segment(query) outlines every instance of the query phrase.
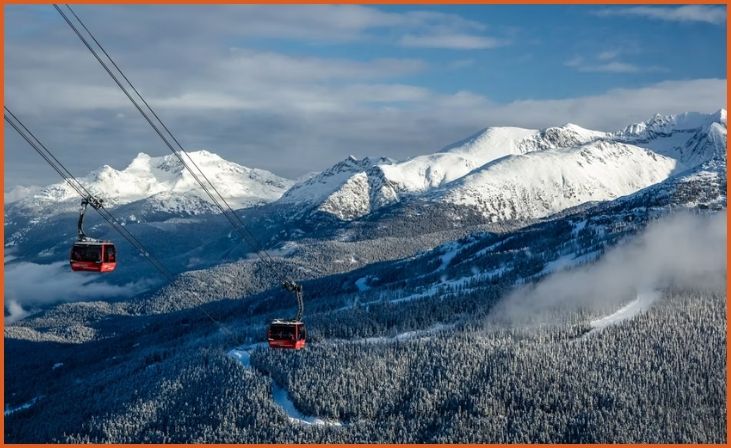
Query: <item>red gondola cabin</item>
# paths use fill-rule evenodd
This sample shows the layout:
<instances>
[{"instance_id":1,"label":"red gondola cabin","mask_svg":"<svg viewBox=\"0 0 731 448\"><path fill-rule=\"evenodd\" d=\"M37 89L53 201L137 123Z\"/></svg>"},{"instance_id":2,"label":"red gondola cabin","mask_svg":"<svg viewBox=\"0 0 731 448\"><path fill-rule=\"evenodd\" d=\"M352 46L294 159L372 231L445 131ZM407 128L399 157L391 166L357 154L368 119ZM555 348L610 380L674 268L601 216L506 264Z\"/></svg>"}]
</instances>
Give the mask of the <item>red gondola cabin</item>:
<instances>
[{"instance_id":1,"label":"red gondola cabin","mask_svg":"<svg viewBox=\"0 0 731 448\"><path fill-rule=\"evenodd\" d=\"M116 268L116 250L114 244L109 241L77 241L72 248L70 256L70 263L72 271L111 272Z\"/></svg>"},{"instance_id":2,"label":"red gondola cabin","mask_svg":"<svg viewBox=\"0 0 731 448\"><path fill-rule=\"evenodd\" d=\"M274 320L269 327L267 337L270 348L285 348L298 350L304 348L306 337L306 332L304 323L300 321L290 321Z\"/></svg>"}]
</instances>

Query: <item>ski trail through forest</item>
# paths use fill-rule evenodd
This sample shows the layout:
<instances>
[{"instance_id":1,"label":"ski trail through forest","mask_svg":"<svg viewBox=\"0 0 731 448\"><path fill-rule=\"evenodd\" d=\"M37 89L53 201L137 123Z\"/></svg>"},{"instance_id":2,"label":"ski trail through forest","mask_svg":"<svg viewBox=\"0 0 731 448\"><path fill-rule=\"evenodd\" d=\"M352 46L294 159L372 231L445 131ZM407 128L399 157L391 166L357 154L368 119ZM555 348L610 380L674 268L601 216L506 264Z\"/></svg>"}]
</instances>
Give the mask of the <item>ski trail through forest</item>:
<instances>
[{"instance_id":1,"label":"ski trail through forest","mask_svg":"<svg viewBox=\"0 0 731 448\"><path fill-rule=\"evenodd\" d=\"M306 415L296 408L287 390L272 378L272 400L283 409L291 423L310 425L341 426L345 425L342 421L331 419L324 419L319 417ZM372 337L353 340L332 340L321 344L340 345L357 343L378 344L418 339L431 336L437 333L454 327L454 325L438 324L425 330L402 332L390 337ZM250 358L252 352L256 349L266 347L267 343L262 342L244 345L230 350L227 354L235 359L243 366L259 373L270 376L252 366Z\"/></svg>"},{"instance_id":2,"label":"ski trail through forest","mask_svg":"<svg viewBox=\"0 0 731 448\"><path fill-rule=\"evenodd\" d=\"M291 398L287 389L278 384L274 378L271 378L272 382L272 398L275 403L280 406L287 416L290 422L297 424L312 425L337 426L343 426L342 422L332 419L324 419L314 416L309 416L304 414L296 408ZM266 347L267 343L256 343L243 346L231 350L227 353L239 362L245 367L253 370L259 373L266 375L251 365L250 358L251 352L262 347Z\"/></svg>"},{"instance_id":3,"label":"ski trail through forest","mask_svg":"<svg viewBox=\"0 0 731 448\"><path fill-rule=\"evenodd\" d=\"M660 291L647 291L638 293L636 298L623 306L615 312L611 314L598 319L592 320L590 324L592 328L585 336L589 335L613 325L623 322L647 311L660 296Z\"/></svg>"}]
</instances>

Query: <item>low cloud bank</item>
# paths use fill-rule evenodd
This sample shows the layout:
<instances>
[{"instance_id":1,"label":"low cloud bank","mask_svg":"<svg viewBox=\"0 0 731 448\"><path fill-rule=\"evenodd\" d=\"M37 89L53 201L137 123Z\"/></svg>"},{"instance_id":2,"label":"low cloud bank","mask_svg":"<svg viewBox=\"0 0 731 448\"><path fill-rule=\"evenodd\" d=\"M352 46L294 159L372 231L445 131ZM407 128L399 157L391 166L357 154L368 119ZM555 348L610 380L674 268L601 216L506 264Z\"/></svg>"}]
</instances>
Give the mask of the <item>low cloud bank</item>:
<instances>
[{"instance_id":1,"label":"low cloud bank","mask_svg":"<svg viewBox=\"0 0 731 448\"><path fill-rule=\"evenodd\" d=\"M117 298L126 298L140 293L150 286L147 281L133 282L122 285L113 285L105 282L99 274L71 272L67 262L59 262L48 264L38 264L26 262L5 264L5 296L6 320L13 321L24 317L25 312L24 308L51 303L60 302Z\"/></svg>"},{"instance_id":2,"label":"low cloud bank","mask_svg":"<svg viewBox=\"0 0 731 448\"><path fill-rule=\"evenodd\" d=\"M644 232L630 240L610 250L596 263L575 269L554 274L536 284L517 289L498 305L492 315L495 320L512 325L533 324L549 324L572 313L585 312L600 314L613 312L642 293L671 287L720 291L725 291L726 279L726 213L708 215L696 215L688 213L679 213L650 224Z\"/></svg>"}]
</instances>

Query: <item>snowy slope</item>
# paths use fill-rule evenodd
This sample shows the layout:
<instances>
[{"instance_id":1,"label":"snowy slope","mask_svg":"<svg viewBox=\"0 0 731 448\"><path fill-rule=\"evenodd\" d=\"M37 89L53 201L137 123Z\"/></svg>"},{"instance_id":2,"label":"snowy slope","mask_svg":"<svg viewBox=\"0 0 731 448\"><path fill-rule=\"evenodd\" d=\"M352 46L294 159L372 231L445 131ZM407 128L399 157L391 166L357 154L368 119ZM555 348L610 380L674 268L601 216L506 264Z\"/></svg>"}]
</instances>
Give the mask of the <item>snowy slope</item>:
<instances>
[{"instance_id":1,"label":"snowy slope","mask_svg":"<svg viewBox=\"0 0 731 448\"><path fill-rule=\"evenodd\" d=\"M676 167L676 161L635 146L604 142L597 142L574 148L551 151L543 151L517 156L511 156L494 163L486 165L438 191L432 196L433 200L475 207L494 222L518 219L540 218L586 202L608 200L629 194L664 180Z\"/></svg>"},{"instance_id":2,"label":"snowy slope","mask_svg":"<svg viewBox=\"0 0 731 448\"><path fill-rule=\"evenodd\" d=\"M432 188L437 187L463 176L479 166L510 154L520 154L534 149L520 144L523 140L536 137L537 131L527 129L508 127L486 129L469 139L446 148L442 152L415 157L404 162L381 167L387 178L398 186L399 190L403 192L422 192Z\"/></svg>"},{"instance_id":3,"label":"snowy slope","mask_svg":"<svg viewBox=\"0 0 731 448\"><path fill-rule=\"evenodd\" d=\"M606 133L587 130L571 123L561 127L554 127L541 130L535 130L512 127L499 127L487 128L468 139L449 146L434 154L418 156L403 162L380 167L387 179L395 185L398 191L407 193L424 192L444 185L457 179L486 164L510 155L519 155L542 150L575 146L604 137Z\"/></svg>"},{"instance_id":4,"label":"snowy slope","mask_svg":"<svg viewBox=\"0 0 731 448\"><path fill-rule=\"evenodd\" d=\"M190 174L173 154L154 158L140 152L124 170L118 170L106 165L79 179L86 188L103 198L108 204L115 205L127 204L149 198L162 210L178 210L200 204L199 198L207 200L207 197ZM209 179L232 207L239 208L273 201L279 198L285 190L291 186L292 182L263 170L249 168L227 161L215 154L204 150L187 153ZM76 202L78 197L77 193L64 183L58 183L39 189L27 189L28 195L22 198L13 197L30 209L44 206L48 204L69 201ZM195 209L186 211L194 213Z\"/></svg>"}]
</instances>

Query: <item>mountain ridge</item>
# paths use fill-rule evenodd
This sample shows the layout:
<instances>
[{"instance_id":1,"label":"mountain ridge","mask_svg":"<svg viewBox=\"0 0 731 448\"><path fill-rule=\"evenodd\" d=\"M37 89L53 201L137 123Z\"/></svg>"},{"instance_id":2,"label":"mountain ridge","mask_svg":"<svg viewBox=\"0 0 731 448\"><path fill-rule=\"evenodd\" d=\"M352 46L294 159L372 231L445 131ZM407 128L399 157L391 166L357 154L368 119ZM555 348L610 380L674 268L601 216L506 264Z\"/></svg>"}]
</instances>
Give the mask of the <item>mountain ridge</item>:
<instances>
[{"instance_id":1,"label":"mountain ridge","mask_svg":"<svg viewBox=\"0 0 731 448\"><path fill-rule=\"evenodd\" d=\"M513 127L499 127L487 128L436 153L417 156L398 162L388 159L356 159L351 156L303 182L295 184L277 203L291 204L299 201L302 213L309 211L323 212L345 221L359 218L381 207L420 195L438 201L461 195L442 193L465 182L471 177L474 183L478 171L500 164L516 165L515 160L523 160L522 165L533 166L522 177L521 182L530 183L529 173L536 171L549 153L559 156L552 161L562 167L549 182L524 188L518 195L527 195L529 191L555 186L547 195L560 197L567 177L595 180L599 187L592 194L580 195L535 213L528 212L530 204L520 203L511 198L499 197L496 204L478 205L488 199L477 192L468 200L458 200L453 203L476 206L478 212L491 215L496 219L539 218L579 204L585 200L607 200L637 191L708 160L725 155L726 137L726 110L721 109L713 114L687 113L672 115L656 115L647 120L614 132L594 131L569 123L562 126L536 130ZM631 170L643 181L633 182L630 175L624 183L612 185L609 177L623 174L623 167ZM586 162L568 154L573 152L602 163L607 174L600 169L588 170ZM495 190L502 191L511 185L495 185ZM490 183L478 185L477 190L490 187ZM523 209L524 213L512 214L511 209ZM643 164L651 167L643 171Z\"/></svg>"}]
</instances>

